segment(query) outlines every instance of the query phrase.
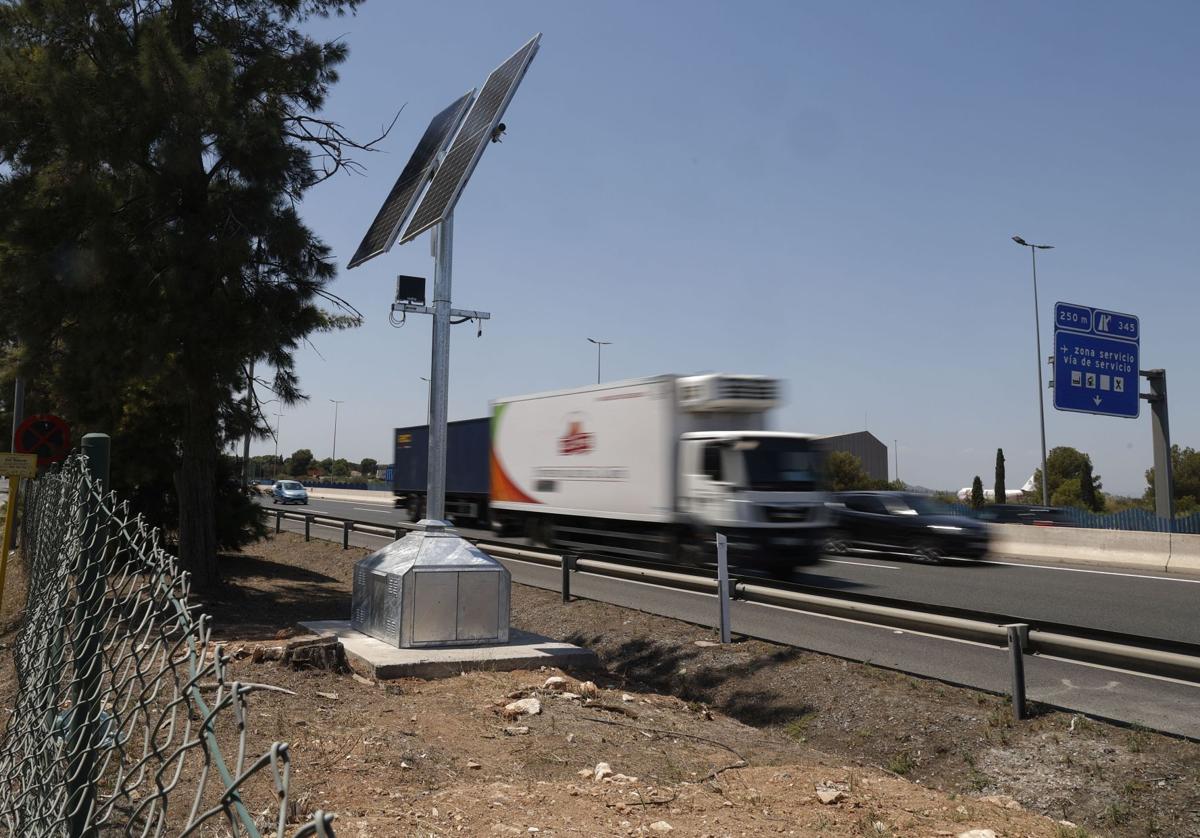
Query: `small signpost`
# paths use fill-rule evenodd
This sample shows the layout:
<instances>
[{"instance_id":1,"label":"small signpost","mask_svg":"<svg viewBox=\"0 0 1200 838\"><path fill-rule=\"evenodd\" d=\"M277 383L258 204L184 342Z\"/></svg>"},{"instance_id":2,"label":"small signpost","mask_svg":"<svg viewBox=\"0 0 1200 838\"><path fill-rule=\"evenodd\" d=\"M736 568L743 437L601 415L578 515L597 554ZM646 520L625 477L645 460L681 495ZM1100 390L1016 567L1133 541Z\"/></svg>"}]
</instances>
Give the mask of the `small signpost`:
<instances>
[{"instance_id":1,"label":"small signpost","mask_svg":"<svg viewBox=\"0 0 1200 838\"><path fill-rule=\"evenodd\" d=\"M12 535L22 478L34 478L37 473L37 455L30 453L1 453L0 458L0 475L7 477L9 481L9 487L3 533L0 543L0 600L2 600L6 576L7 561L12 541Z\"/></svg>"},{"instance_id":2,"label":"small signpost","mask_svg":"<svg viewBox=\"0 0 1200 838\"><path fill-rule=\"evenodd\" d=\"M37 455L37 464L41 467L64 460L71 449L71 437L69 427L64 419L54 415L45 414L32 416L24 420L18 427L14 435L14 450L20 453L33 454Z\"/></svg>"},{"instance_id":3,"label":"small signpost","mask_svg":"<svg viewBox=\"0 0 1200 838\"><path fill-rule=\"evenodd\" d=\"M1081 305L1059 302L1054 309L1054 405L1057 410L1137 419L1140 411L1139 374L1140 327L1136 316L1097 309Z\"/></svg>"}]
</instances>

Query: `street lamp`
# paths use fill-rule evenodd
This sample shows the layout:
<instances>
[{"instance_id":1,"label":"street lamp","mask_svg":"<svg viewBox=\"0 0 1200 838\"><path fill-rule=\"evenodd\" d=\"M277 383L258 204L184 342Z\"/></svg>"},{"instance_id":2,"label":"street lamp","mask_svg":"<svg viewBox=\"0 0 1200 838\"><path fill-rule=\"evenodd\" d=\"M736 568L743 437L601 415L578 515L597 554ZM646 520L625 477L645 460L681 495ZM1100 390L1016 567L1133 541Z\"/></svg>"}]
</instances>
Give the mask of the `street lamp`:
<instances>
[{"instance_id":1,"label":"street lamp","mask_svg":"<svg viewBox=\"0 0 1200 838\"><path fill-rule=\"evenodd\" d=\"M275 415L277 420L275 431L275 461L278 466L279 435L280 437L282 411L281 406Z\"/></svg>"},{"instance_id":2,"label":"street lamp","mask_svg":"<svg viewBox=\"0 0 1200 838\"><path fill-rule=\"evenodd\" d=\"M341 403L344 403L344 400L329 399L329 401L335 405L335 418L333 432L333 447L331 459L336 463L336 443L337 429L338 409Z\"/></svg>"},{"instance_id":3,"label":"street lamp","mask_svg":"<svg viewBox=\"0 0 1200 838\"><path fill-rule=\"evenodd\" d=\"M603 346L607 345L611 345L612 341L605 341L594 339L590 337L586 339L597 347L597 384L599 384L601 380L601 351Z\"/></svg>"},{"instance_id":4,"label":"street lamp","mask_svg":"<svg viewBox=\"0 0 1200 838\"><path fill-rule=\"evenodd\" d=\"M1043 505L1049 506L1047 463L1045 428L1044 397L1044 389L1042 371L1043 358L1040 343L1040 324L1037 289L1036 260L1036 250L1044 250L1053 249L1053 245L1043 244L1032 244L1027 242L1019 236L1012 236L1012 240L1019 245L1030 248L1032 258L1034 303L1035 309L1035 330L1037 361L1039 408L1041 439L1041 453L1042 467L1041 471L1042 497Z\"/></svg>"}]
</instances>

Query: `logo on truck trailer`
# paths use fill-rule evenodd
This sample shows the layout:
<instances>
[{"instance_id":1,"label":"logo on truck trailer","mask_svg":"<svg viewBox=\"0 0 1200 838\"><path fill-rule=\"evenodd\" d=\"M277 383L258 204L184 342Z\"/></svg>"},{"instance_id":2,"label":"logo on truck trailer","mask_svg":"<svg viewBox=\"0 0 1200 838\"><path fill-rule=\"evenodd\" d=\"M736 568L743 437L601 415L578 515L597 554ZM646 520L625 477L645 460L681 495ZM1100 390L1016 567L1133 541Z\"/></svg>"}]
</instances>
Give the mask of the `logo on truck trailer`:
<instances>
[{"instance_id":1,"label":"logo on truck trailer","mask_svg":"<svg viewBox=\"0 0 1200 838\"><path fill-rule=\"evenodd\" d=\"M584 430L582 418L577 415L568 418L568 426L566 432L559 440L559 455L566 455L585 454L592 451L594 446L593 435Z\"/></svg>"}]
</instances>

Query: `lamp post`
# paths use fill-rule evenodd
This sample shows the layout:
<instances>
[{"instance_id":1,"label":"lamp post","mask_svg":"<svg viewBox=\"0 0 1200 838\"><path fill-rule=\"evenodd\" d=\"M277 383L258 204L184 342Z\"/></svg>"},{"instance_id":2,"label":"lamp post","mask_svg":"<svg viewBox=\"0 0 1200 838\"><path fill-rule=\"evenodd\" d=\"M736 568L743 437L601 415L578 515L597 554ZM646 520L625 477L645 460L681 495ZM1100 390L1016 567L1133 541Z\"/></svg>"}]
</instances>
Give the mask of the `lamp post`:
<instances>
[{"instance_id":1,"label":"lamp post","mask_svg":"<svg viewBox=\"0 0 1200 838\"><path fill-rule=\"evenodd\" d=\"M344 403L344 400L329 399L329 401L335 405L335 416L333 432L332 454L331 458L336 464L336 443L337 431L338 409L341 403Z\"/></svg>"},{"instance_id":2,"label":"lamp post","mask_svg":"<svg viewBox=\"0 0 1200 838\"><path fill-rule=\"evenodd\" d=\"M1037 360L1039 412L1041 439L1041 456L1042 466L1041 470L1042 496L1043 505L1049 506L1044 403L1044 389L1042 371L1043 358L1040 343L1040 324L1037 287L1036 262L1036 250L1044 250L1053 249L1053 245L1029 243L1019 236L1012 236L1012 240L1019 245L1030 249L1032 259L1034 304L1035 310L1035 332Z\"/></svg>"},{"instance_id":3,"label":"lamp post","mask_svg":"<svg viewBox=\"0 0 1200 838\"><path fill-rule=\"evenodd\" d=\"M597 384L599 384L601 380L601 351L603 346L607 345L611 345L612 341L605 341L594 339L590 337L586 339L597 347Z\"/></svg>"},{"instance_id":4,"label":"lamp post","mask_svg":"<svg viewBox=\"0 0 1200 838\"><path fill-rule=\"evenodd\" d=\"M426 412L427 418L427 424L429 421L430 401L431 389L432 385L429 377L420 376L420 379L427 384L427 408Z\"/></svg>"}]
</instances>

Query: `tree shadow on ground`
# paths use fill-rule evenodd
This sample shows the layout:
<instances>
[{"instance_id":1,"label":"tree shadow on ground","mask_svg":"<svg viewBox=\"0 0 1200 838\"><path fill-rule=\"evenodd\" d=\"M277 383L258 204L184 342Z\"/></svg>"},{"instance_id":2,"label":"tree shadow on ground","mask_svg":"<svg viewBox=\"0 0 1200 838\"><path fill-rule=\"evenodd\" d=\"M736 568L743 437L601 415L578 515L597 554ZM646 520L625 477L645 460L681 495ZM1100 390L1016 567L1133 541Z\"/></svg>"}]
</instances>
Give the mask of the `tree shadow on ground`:
<instances>
[{"instance_id":1,"label":"tree shadow on ground","mask_svg":"<svg viewBox=\"0 0 1200 838\"><path fill-rule=\"evenodd\" d=\"M795 695L780 690L748 691L739 686L748 672L760 666L786 663L799 656L798 650L782 649L764 657L738 656L727 662L715 662L700 649L680 648L643 638L632 639L613 646L607 642L604 634L575 633L567 641L595 650L609 671L647 690L673 695L685 701L702 703L746 724L760 726L783 723L811 713L815 707L796 699Z\"/></svg>"},{"instance_id":2,"label":"tree shadow on ground","mask_svg":"<svg viewBox=\"0 0 1200 838\"><path fill-rule=\"evenodd\" d=\"M338 579L318 572L253 556L234 554L222 557L222 574L225 582L221 590L204 598L202 610L212 618L214 640L274 640L282 633L294 632L302 621L349 619L351 604L350 594Z\"/></svg>"}]
</instances>

